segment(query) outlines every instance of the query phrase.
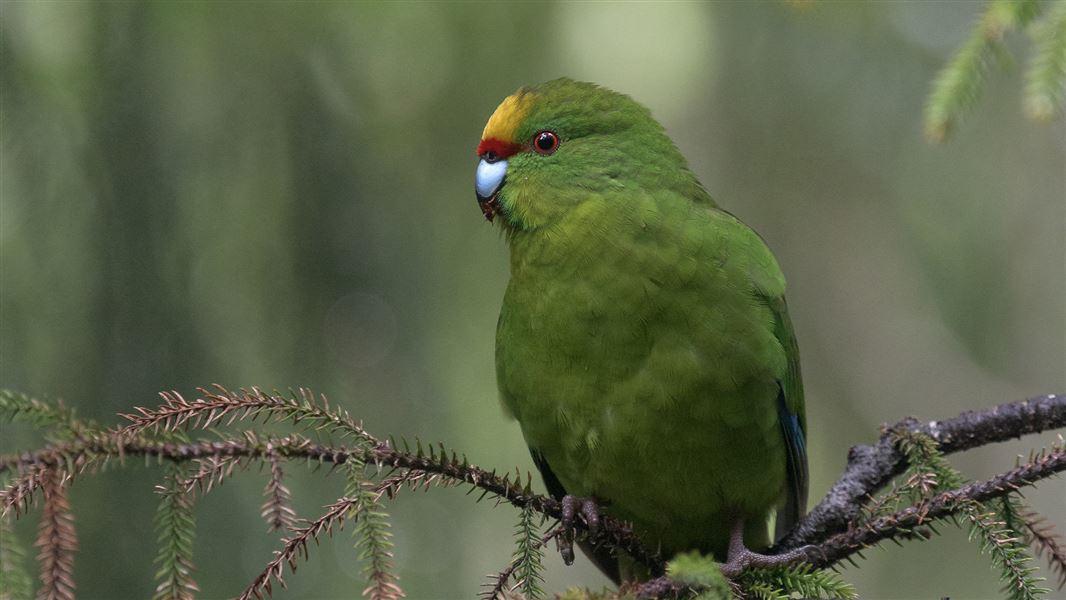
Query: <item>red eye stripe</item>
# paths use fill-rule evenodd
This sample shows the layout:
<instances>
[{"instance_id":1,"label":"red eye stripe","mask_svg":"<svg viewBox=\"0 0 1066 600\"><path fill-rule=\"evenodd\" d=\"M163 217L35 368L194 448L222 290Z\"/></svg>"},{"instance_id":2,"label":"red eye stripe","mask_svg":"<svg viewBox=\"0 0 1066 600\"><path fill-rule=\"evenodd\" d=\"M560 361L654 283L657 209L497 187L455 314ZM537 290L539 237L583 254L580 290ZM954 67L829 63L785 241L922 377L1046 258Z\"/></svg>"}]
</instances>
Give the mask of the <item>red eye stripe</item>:
<instances>
[{"instance_id":1,"label":"red eye stripe","mask_svg":"<svg viewBox=\"0 0 1066 600\"><path fill-rule=\"evenodd\" d=\"M481 140L478 146L476 152L478 156L482 156L489 152L493 152L499 161L505 159L521 151L522 147L518 144L507 142L493 138Z\"/></svg>"}]
</instances>

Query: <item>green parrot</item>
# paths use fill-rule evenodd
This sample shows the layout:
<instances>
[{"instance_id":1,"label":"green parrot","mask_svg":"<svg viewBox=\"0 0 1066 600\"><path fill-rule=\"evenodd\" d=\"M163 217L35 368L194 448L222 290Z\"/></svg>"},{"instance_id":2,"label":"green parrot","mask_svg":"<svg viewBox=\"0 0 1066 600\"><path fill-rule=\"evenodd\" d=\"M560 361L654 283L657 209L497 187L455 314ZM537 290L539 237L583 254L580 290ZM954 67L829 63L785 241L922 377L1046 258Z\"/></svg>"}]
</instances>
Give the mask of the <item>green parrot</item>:
<instances>
[{"instance_id":1,"label":"green parrot","mask_svg":"<svg viewBox=\"0 0 1066 600\"><path fill-rule=\"evenodd\" d=\"M639 537L667 558L680 551L699 550L733 564L770 545L769 517L776 512L777 537L788 531L805 512L807 490L806 429L797 345L784 300L785 281L772 253L754 231L715 204L650 111L627 96L592 84L563 78L523 89L504 99L488 121L477 149L476 194L484 215L501 226L510 249L510 276L496 330L496 371L503 406L517 421L550 493L562 501L565 514L575 511L594 525L600 511L631 523ZM614 582L650 576L608 552L583 546L589 556Z\"/></svg>"}]
</instances>

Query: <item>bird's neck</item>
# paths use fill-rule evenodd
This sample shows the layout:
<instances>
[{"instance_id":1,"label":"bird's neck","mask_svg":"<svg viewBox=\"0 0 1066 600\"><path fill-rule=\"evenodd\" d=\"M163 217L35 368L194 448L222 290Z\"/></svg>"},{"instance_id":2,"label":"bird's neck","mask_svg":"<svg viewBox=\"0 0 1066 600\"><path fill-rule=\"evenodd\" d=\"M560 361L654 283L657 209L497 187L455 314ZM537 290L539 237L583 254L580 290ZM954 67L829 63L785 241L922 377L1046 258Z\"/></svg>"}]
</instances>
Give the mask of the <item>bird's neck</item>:
<instances>
[{"instance_id":1,"label":"bird's neck","mask_svg":"<svg viewBox=\"0 0 1066 600\"><path fill-rule=\"evenodd\" d=\"M546 274L554 281L571 277L578 277L594 263L611 260L630 246L625 242L631 234L631 221L618 206L612 207L609 200L597 197L582 204L550 224L533 229L509 231L507 235L510 248L510 262L512 279L535 278Z\"/></svg>"}]
</instances>

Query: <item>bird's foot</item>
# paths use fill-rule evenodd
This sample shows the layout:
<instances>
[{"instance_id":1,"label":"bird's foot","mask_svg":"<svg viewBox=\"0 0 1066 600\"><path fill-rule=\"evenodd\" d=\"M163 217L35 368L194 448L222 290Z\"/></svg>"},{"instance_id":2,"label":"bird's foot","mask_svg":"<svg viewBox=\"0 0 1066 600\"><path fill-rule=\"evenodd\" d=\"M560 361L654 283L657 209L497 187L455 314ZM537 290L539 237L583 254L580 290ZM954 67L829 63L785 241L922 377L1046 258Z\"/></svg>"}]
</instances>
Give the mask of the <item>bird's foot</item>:
<instances>
[{"instance_id":1,"label":"bird's foot","mask_svg":"<svg viewBox=\"0 0 1066 600\"><path fill-rule=\"evenodd\" d=\"M746 547L743 540L744 528L744 520L738 520L731 533L727 561L720 566L723 575L729 579L734 579L750 568L767 568L786 565L805 560L809 557L809 550L813 547L805 546L780 554L766 555L753 552Z\"/></svg>"},{"instance_id":2,"label":"bird's foot","mask_svg":"<svg viewBox=\"0 0 1066 600\"><path fill-rule=\"evenodd\" d=\"M561 516L560 523L563 533L557 538L559 551L566 565L571 565L574 560L573 544L576 534L575 524L579 516L586 526L590 534L594 535L599 532L600 522L600 514L599 507L595 499L591 497L578 497L566 494L561 500Z\"/></svg>"}]
</instances>

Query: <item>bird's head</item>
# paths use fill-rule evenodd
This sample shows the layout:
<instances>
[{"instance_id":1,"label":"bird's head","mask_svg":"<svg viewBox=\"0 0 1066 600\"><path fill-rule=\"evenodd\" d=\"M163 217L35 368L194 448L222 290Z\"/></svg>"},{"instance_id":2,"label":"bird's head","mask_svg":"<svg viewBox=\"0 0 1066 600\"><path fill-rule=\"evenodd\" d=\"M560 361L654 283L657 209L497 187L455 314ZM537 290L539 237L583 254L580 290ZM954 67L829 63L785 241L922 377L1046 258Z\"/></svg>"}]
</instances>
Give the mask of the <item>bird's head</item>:
<instances>
[{"instance_id":1,"label":"bird's head","mask_svg":"<svg viewBox=\"0 0 1066 600\"><path fill-rule=\"evenodd\" d=\"M683 158L647 109L627 96L592 84L563 78L532 87L525 87L504 99L487 122L477 149L476 193L479 205L487 220L500 215L505 227L512 229L534 229L551 223L592 196L615 190L657 189L682 185L698 185L687 169Z\"/></svg>"}]
</instances>

